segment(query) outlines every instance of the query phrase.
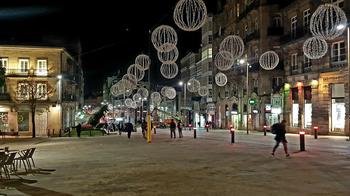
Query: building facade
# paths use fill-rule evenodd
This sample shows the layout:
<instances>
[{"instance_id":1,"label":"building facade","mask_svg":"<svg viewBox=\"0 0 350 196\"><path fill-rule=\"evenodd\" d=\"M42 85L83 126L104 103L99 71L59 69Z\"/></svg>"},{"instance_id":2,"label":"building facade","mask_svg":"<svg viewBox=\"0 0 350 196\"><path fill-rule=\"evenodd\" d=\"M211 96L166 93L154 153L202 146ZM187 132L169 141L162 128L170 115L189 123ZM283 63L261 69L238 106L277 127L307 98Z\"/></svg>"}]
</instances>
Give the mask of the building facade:
<instances>
[{"instance_id":1,"label":"building facade","mask_svg":"<svg viewBox=\"0 0 350 196\"><path fill-rule=\"evenodd\" d=\"M1 87L0 106L2 120L0 130L4 132L16 133L20 136L32 136L32 113L31 104L36 105L34 120L35 122L36 136L60 135L63 134L64 130L75 125L75 114L78 109L82 107L83 95L83 85L84 81L82 68L78 62L63 48L32 46L0 46L0 61L2 66L6 68L5 79L5 85ZM29 92L34 88L36 92Z\"/></svg>"}]
</instances>

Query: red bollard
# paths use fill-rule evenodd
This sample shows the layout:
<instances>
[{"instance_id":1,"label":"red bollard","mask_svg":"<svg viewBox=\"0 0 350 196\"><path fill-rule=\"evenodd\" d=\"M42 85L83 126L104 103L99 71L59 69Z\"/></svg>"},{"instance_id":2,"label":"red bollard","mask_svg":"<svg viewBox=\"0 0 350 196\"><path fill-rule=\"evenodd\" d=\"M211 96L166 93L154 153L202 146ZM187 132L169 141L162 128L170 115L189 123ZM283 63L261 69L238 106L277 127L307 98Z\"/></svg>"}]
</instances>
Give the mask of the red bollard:
<instances>
[{"instance_id":1,"label":"red bollard","mask_svg":"<svg viewBox=\"0 0 350 196\"><path fill-rule=\"evenodd\" d=\"M267 126L266 125L262 126L264 127L264 136L266 136L266 132Z\"/></svg>"},{"instance_id":2,"label":"red bollard","mask_svg":"<svg viewBox=\"0 0 350 196\"><path fill-rule=\"evenodd\" d=\"M318 139L318 131L319 127L317 126L312 127L314 128L314 139Z\"/></svg>"},{"instance_id":3,"label":"red bollard","mask_svg":"<svg viewBox=\"0 0 350 196\"><path fill-rule=\"evenodd\" d=\"M231 144L235 143L235 129L231 126L230 130L231 136Z\"/></svg>"}]
</instances>

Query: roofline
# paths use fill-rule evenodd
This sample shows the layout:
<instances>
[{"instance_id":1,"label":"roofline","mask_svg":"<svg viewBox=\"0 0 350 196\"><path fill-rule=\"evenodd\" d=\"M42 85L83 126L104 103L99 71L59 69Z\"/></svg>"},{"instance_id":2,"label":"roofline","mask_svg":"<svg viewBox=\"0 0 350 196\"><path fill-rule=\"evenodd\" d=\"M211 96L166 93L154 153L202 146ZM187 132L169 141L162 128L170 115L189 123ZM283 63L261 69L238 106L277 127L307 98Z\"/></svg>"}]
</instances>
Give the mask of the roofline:
<instances>
[{"instance_id":1,"label":"roofline","mask_svg":"<svg viewBox=\"0 0 350 196\"><path fill-rule=\"evenodd\" d=\"M63 50L67 50L63 47L59 47L49 46L45 46L29 45L0 45L0 48L22 48L27 49L25 48L36 49L52 49Z\"/></svg>"}]
</instances>

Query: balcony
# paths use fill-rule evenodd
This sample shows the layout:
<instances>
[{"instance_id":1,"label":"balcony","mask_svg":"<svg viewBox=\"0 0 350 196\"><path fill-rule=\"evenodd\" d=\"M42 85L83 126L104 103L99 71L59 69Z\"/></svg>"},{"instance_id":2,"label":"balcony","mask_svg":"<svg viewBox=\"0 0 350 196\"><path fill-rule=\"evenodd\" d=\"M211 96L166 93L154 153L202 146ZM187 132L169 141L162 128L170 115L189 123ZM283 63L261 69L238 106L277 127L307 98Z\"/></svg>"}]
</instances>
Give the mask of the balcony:
<instances>
[{"instance_id":1,"label":"balcony","mask_svg":"<svg viewBox=\"0 0 350 196\"><path fill-rule=\"evenodd\" d=\"M286 44L290 42L295 41L301 38L306 36L310 36L310 33L309 32L304 30L304 28L297 28L295 32L293 33L289 32L283 36L281 36L280 40L281 44Z\"/></svg>"},{"instance_id":2,"label":"balcony","mask_svg":"<svg viewBox=\"0 0 350 196\"><path fill-rule=\"evenodd\" d=\"M48 70L46 69L30 69L32 70L26 69L6 69L6 76L10 77L23 76L30 76L47 77L48 75Z\"/></svg>"},{"instance_id":3,"label":"balcony","mask_svg":"<svg viewBox=\"0 0 350 196\"><path fill-rule=\"evenodd\" d=\"M268 30L268 36L282 36L284 32L284 28L282 27L269 27Z\"/></svg>"},{"instance_id":4,"label":"balcony","mask_svg":"<svg viewBox=\"0 0 350 196\"><path fill-rule=\"evenodd\" d=\"M244 38L244 42L246 43L256 39L259 39L260 38L260 34L259 31L254 31L250 33Z\"/></svg>"}]
</instances>

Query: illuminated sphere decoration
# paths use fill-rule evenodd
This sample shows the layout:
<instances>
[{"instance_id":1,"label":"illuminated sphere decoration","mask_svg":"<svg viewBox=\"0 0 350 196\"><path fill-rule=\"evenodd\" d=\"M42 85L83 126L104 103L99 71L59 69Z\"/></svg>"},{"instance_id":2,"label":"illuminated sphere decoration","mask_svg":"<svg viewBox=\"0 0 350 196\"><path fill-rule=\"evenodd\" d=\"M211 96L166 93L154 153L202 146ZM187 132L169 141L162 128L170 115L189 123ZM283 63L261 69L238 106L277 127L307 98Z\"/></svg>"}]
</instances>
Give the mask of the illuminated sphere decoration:
<instances>
[{"instance_id":1,"label":"illuminated sphere decoration","mask_svg":"<svg viewBox=\"0 0 350 196\"><path fill-rule=\"evenodd\" d=\"M345 12L342 9L335 5L331 4L323 4L318 7L311 17L310 22L310 30L313 36L317 37L321 37L326 40L331 40L336 38L343 34L344 31L347 24L347 20Z\"/></svg>"},{"instance_id":2,"label":"illuminated sphere decoration","mask_svg":"<svg viewBox=\"0 0 350 196\"><path fill-rule=\"evenodd\" d=\"M171 87L168 87L167 89L166 87L165 94L168 99L174 99L176 96L176 92L175 88Z\"/></svg>"},{"instance_id":3,"label":"illuminated sphere decoration","mask_svg":"<svg viewBox=\"0 0 350 196\"><path fill-rule=\"evenodd\" d=\"M168 64L168 63L166 64L162 64L160 70L161 73L164 78L168 79L172 79L176 77L178 73L179 69L178 71L178 65L176 63L172 63Z\"/></svg>"},{"instance_id":4,"label":"illuminated sphere decoration","mask_svg":"<svg viewBox=\"0 0 350 196\"><path fill-rule=\"evenodd\" d=\"M129 81L129 85L132 86L136 86L138 81L137 80L136 76L132 74L125 74L124 76L123 74L122 80L126 80L126 83L128 83Z\"/></svg>"},{"instance_id":5,"label":"illuminated sphere decoration","mask_svg":"<svg viewBox=\"0 0 350 196\"><path fill-rule=\"evenodd\" d=\"M220 72L216 74L215 77L215 81L217 85L221 87L226 85L227 83L227 76L223 73Z\"/></svg>"},{"instance_id":6,"label":"illuminated sphere decoration","mask_svg":"<svg viewBox=\"0 0 350 196\"><path fill-rule=\"evenodd\" d=\"M180 0L177 4L174 11L173 16L175 22L177 26L181 29L185 31L195 31L199 29L205 24L207 17L207 9L205 3L201 0Z\"/></svg>"},{"instance_id":7,"label":"illuminated sphere decoration","mask_svg":"<svg viewBox=\"0 0 350 196\"><path fill-rule=\"evenodd\" d=\"M148 90L147 89L142 87L143 88L139 88L137 91L138 94L140 94L142 99L147 98L149 94Z\"/></svg>"},{"instance_id":8,"label":"illuminated sphere decoration","mask_svg":"<svg viewBox=\"0 0 350 196\"><path fill-rule=\"evenodd\" d=\"M148 70L151 64L151 60L150 57L144 54L141 54L137 56L135 60L135 64L140 65L143 71Z\"/></svg>"},{"instance_id":9,"label":"illuminated sphere decoration","mask_svg":"<svg viewBox=\"0 0 350 196\"><path fill-rule=\"evenodd\" d=\"M165 64L168 64L175 63L179 56L179 52L176 46L171 50L167 52L159 51L158 52L158 57L159 61L160 61Z\"/></svg>"},{"instance_id":10,"label":"illuminated sphere decoration","mask_svg":"<svg viewBox=\"0 0 350 196\"><path fill-rule=\"evenodd\" d=\"M141 81L144 77L145 73L143 70L143 69L140 65L134 64L132 66L131 64L127 70L127 73L131 75L134 75L136 77L137 81Z\"/></svg>"},{"instance_id":11,"label":"illuminated sphere decoration","mask_svg":"<svg viewBox=\"0 0 350 196\"><path fill-rule=\"evenodd\" d=\"M142 98L140 94L139 93L135 93L133 96L133 101L138 102L142 100Z\"/></svg>"},{"instance_id":12,"label":"illuminated sphere decoration","mask_svg":"<svg viewBox=\"0 0 350 196\"><path fill-rule=\"evenodd\" d=\"M165 97L166 97L166 92L167 88L170 88L166 86L165 86L161 88L161 93L160 94Z\"/></svg>"},{"instance_id":13,"label":"illuminated sphere decoration","mask_svg":"<svg viewBox=\"0 0 350 196\"><path fill-rule=\"evenodd\" d=\"M279 62L279 57L277 53L273 51L268 51L264 53L260 56L259 62L261 67L266 70L272 70L276 68Z\"/></svg>"},{"instance_id":14,"label":"illuminated sphere decoration","mask_svg":"<svg viewBox=\"0 0 350 196\"><path fill-rule=\"evenodd\" d=\"M244 43L241 37L234 35L229 35L231 36L227 36L221 43L220 46L219 51L225 51L227 52L222 52L221 54L225 59L233 61L240 58L243 54L244 50Z\"/></svg>"},{"instance_id":15,"label":"illuminated sphere decoration","mask_svg":"<svg viewBox=\"0 0 350 196\"><path fill-rule=\"evenodd\" d=\"M131 108L136 109L137 107L137 103L134 101L132 101L131 106Z\"/></svg>"},{"instance_id":16,"label":"illuminated sphere decoration","mask_svg":"<svg viewBox=\"0 0 350 196\"><path fill-rule=\"evenodd\" d=\"M133 100L129 98L128 98L126 99L125 99L124 103L127 107L131 107Z\"/></svg>"},{"instance_id":17,"label":"illuminated sphere decoration","mask_svg":"<svg viewBox=\"0 0 350 196\"><path fill-rule=\"evenodd\" d=\"M129 97L130 96L132 95L133 91L131 90L126 90L125 92L125 96Z\"/></svg>"},{"instance_id":18,"label":"illuminated sphere decoration","mask_svg":"<svg viewBox=\"0 0 350 196\"><path fill-rule=\"evenodd\" d=\"M162 100L161 95L159 92L155 92L151 93L151 96L150 97L152 101L161 101Z\"/></svg>"},{"instance_id":19,"label":"illuminated sphere decoration","mask_svg":"<svg viewBox=\"0 0 350 196\"><path fill-rule=\"evenodd\" d=\"M110 88L110 93L115 97L119 96L119 92L118 87L116 84L114 85Z\"/></svg>"},{"instance_id":20,"label":"illuminated sphere decoration","mask_svg":"<svg viewBox=\"0 0 350 196\"><path fill-rule=\"evenodd\" d=\"M193 93L198 92L198 91L200 87L200 82L198 80L194 79L190 79L187 84L187 87L188 91Z\"/></svg>"},{"instance_id":21,"label":"illuminated sphere decoration","mask_svg":"<svg viewBox=\"0 0 350 196\"><path fill-rule=\"evenodd\" d=\"M176 31L170 26L166 25L162 25L158 27L152 32L151 39L152 42L154 47L159 51L166 52L171 51L177 44L177 42L178 40Z\"/></svg>"},{"instance_id":22,"label":"illuminated sphere decoration","mask_svg":"<svg viewBox=\"0 0 350 196\"><path fill-rule=\"evenodd\" d=\"M224 58L225 55L226 57L230 56L230 53L226 51L221 51L217 53L215 57L214 62L217 68L221 71L226 71L232 68L234 61L229 59L232 59L230 58Z\"/></svg>"},{"instance_id":23,"label":"illuminated sphere decoration","mask_svg":"<svg viewBox=\"0 0 350 196\"><path fill-rule=\"evenodd\" d=\"M328 49L328 45L326 41L320 37L313 37L306 40L303 45L303 51L305 56L310 59L319 59L326 55Z\"/></svg>"},{"instance_id":24,"label":"illuminated sphere decoration","mask_svg":"<svg viewBox=\"0 0 350 196\"><path fill-rule=\"evenodd\" d=\"M198 94L203 97L208 95L209 93L209 89L207 87L203 86L199 88L201 89L198 90Z\"/></svg>"}]
</instances>

